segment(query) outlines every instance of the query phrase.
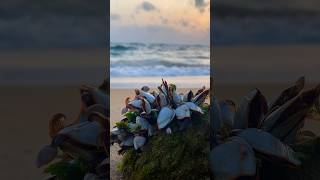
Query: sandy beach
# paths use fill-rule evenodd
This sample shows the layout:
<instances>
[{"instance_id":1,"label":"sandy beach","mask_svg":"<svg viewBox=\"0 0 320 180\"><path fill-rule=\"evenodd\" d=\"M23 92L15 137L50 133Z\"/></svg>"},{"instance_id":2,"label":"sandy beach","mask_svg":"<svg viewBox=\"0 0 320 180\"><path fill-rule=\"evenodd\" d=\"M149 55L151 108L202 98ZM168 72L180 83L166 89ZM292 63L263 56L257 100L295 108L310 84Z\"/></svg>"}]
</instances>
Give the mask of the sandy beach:
<instances>
[{"instance_id":1,"label":"sandy beach","mask_svg":"<svg viewBox=\"0 0 320 180\"><path fill-rule=\"evenodd\" d=\"M41 147L46 144L50 143L48 132L48 122L52 115L57 112L61 112L66 114L69 120L75 119L79 111L80 101L78 87L41 86L7 86L5 87L0 87L1 101L0 107L1 111L1 123L0 140L1 144L0 155L1 160L0 165L1 170L0 179L7 179L18 180L22 179L29 180L42 179L47 176L42 173L43 169L38 169L35 164L35 159Z\"/></svg>"},{"instance_id":2,"label":"sandy beach","mask_svg":"<svg viewBox=\"0 0 320 180\"><path fill-rule=\"evenodd\" d=\"M203 86L210 87L210 80L209 76L159 76L156 76L152 77L111 77L110 79L110 83L112 88L120 89L135 88L139 88L146 85L150 87L156 88L161 83L161 79L165 80L169 83L174 83L177 87L182 88L198 88Z\"/></svg>"},{"instance_id":3,"label":"sandy beach","mask_svg":"<svg viewBox=\"0 0 320 180\"><path fill-rule=\"evenodd\" d=\"M2 60L0 62L0 88L1 100L0 107L1 123L0 140L1 144L0 155L1 160L0 165L1 170L0 179L24 180L34 180L43 179L46 175L42 174L43 169L38 169L35 165L35 160L39 151L43 145L50 143L48 132L48 122L52 115L58 112L65 113L70 121L74 120L78 115L80 104L79 88L81 84L88 84L93 85L101 83L104 77L107 68L105 48L89 48L59 49L55 48L43 49L31 48L29 49L0 49L0 56Z\"/></svg>"}]
</instances>

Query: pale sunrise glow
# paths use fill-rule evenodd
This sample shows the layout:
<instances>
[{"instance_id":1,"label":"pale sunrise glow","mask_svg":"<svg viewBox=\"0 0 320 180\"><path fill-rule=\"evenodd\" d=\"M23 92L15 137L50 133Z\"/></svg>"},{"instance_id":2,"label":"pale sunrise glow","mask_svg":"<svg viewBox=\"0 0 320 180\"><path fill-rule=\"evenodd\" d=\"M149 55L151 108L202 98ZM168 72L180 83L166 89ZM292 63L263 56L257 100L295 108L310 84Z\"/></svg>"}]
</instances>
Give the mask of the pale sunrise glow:
<instances>
[{"instance_id":1,"label":"pale sunrise glow","mask_svg":"<svg viewBox=\"0 0 320 180\"><path fill-rule=\"evenodd\" d=\"M111 42L131 42L154 43L203 44L209 44L210 40L209 35L210 30L209 26L210 18L210 0L149 0L145 1L141 0L111 0L110 3L111 14L110 18L111 22L110 34Z\"/></svg>"}]
</instances>

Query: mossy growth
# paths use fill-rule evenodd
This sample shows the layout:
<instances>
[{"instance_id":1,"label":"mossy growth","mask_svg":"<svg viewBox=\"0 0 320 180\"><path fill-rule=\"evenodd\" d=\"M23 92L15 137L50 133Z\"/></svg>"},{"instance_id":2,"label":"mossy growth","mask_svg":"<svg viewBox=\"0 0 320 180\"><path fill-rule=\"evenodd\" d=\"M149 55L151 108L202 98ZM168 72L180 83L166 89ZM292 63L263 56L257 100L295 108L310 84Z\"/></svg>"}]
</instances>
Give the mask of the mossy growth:
<instances>
[{"instance_id":1,"label":"mossy growth","mask_svg":"<svg viewBox=\"0 0 320 180\"><path fill-rule=\"evenodd\" d=\"M315 104L313 108L311 110L311 114L316 116L320 116L320 98Z\"/></svg>"},{"instance_id":2,"label":"mossy growth","mask_svg":"<svg viewBox=\"0 0 320 180\"><path fill-rule=\"evenodd\" d=\"M209 120L208 105L202 108L205 110L205 114L200 116L196 115L192 117L193 124L184 131L174 132L169 135L162 131L149 139L149 140L140 152L136 151L132 149L125 152L122 161L119 166L119 170L123 173L125 179L137 179L141 180L146 179L196 179L210 179L209 163L208 160L210 146L209 143Z\"/></svg>"},{"instance_id":3,"label":"mossy growth","mask_svg":"<svg viewBox=\"0 0 320 180\"><path fill-rule=\"evenodd\" d=\"M62 160L51 164L47 167L45 168L44 172L49 174L54 175L60 180L82 179L83 179L85 175L85 174L91 171L93 171L93 167L90 167L88 162L81 158L77 158L71 163L68 161L64 161Z\"/></svg>"}]
</instances>

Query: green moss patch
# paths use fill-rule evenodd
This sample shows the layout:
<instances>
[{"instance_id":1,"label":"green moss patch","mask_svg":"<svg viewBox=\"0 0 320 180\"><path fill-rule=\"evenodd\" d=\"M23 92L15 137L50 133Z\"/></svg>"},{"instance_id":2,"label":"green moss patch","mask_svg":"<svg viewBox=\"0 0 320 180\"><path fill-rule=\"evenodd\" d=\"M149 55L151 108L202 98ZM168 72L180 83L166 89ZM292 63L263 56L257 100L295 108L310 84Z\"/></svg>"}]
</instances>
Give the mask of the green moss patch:
<instances>
[{"instance_id":1,"label":"green moss patch","mask_svg":"<svg viewBox=\"0 0 320 180\"><path fill-rule=\"evenodd\" d=\"M138 180L149 179L209 179L210 175L208 158L210 146L209 141L208 107L207 106L203 108L205 110L205 114L201 116L196 115L192 117L193 125L181 132L174 132L169 135L162 131L159 131L156 136L151 137L140 153L134 150L129 150L123 155L123 159L119 166L119 170L123 173L125 179L140 179Z\"/></svg>"}]
</instances>

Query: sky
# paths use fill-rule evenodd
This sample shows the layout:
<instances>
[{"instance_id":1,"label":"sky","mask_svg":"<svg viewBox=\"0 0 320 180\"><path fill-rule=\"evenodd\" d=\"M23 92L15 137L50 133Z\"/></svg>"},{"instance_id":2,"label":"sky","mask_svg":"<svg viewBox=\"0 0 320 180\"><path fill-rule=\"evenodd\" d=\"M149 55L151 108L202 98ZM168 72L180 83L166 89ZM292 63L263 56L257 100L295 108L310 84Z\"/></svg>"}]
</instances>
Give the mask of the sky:
<instances>
[{"instance_id":1,"label":"sky","mask_svg":"<svg viewBox=\"0 0 320 180\"><path fill-rule=\"evenodd\" d=\"M110 38L111 42L129 42L152 43L186 44L210 44L210 0L129 0L110 0Z\"/></svg>"}]
</instances>

